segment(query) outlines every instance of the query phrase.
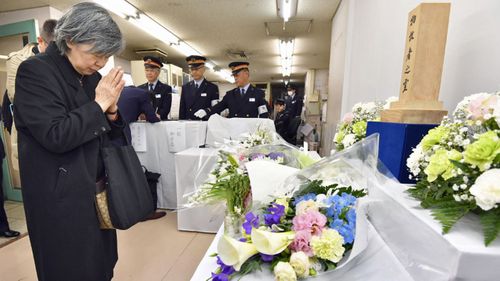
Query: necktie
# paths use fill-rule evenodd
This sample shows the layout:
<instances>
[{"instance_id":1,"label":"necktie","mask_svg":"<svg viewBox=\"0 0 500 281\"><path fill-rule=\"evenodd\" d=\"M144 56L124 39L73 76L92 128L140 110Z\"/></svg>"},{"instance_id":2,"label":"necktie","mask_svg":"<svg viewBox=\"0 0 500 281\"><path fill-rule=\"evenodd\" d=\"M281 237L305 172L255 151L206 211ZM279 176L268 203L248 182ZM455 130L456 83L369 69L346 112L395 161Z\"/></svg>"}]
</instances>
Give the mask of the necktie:
<instances>
[{"instance_id":1,"label":"necktie","mask_svg":"<svg viewBox=\"0 0 500 281\"><path fill-rule=\"evenodd\" d=\"M242 97L245 93L245 89L243 88L239 89L241 90L241 95Z\"/></svg>"},{"instance_id":2,"label":"necktie","mask_svg":"<svg viewBox=\"0 0 500 281\"><path fill-rule=\"evenodd\" d=\"M195 88L198 89L199 87L198 83L195 83Z\"/></svg>"},{"instance_id":3,"label":"necktie","mask_svg":"<svg viewBox=\"0 0 500 281\"><path fill-rule=\"evenodd\" d=\"M154 89L154 85L153 84L149 84L149 91L151 91L151 93Z\"/></svg>"}]
</instances>

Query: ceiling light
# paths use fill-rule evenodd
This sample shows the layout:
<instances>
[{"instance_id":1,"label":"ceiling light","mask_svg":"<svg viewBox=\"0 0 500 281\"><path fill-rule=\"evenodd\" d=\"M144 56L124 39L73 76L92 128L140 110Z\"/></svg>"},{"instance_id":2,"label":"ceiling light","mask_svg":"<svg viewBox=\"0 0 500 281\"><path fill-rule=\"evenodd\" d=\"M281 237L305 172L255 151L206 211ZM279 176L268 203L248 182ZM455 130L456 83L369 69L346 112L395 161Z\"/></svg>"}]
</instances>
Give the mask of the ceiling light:
<instances>
[{"instance_id":1,"label":"ceiling light","mask_svg":"<svg viewBox=\"0 0 500 281\"><path fill-rule=\"evenodd\" d=\"M180 41L178 45L176 46L172 46L175 48L181 53L186 56L195 55L201 56L201 53L197 51L190 46L186 43L184 41Z\"/></svg>"},{"instance_id":2,"label":"ceiling light","mask_svg":"<svg viewBox=\"0 0 500 281\"><path fill-rule=\"evenodd\" d=\"M152 36L162 41L167 44L172 44L170 43L176 44L179 42L179 38L173 34L165 28L149 17L144 14L139 14L138 18L130 17L129 16L128 21Z\"/></svg>"},{"instance_id":3,"label":"ceiling light","mask_svg":"<svg viewBox=\"0 0 500 281\"><path fill-rule=\"evenodd\" d=\"M8 56L6 55L0 55L0 59L7 60L8 58Z\"/></svg>"},{"instance_id":4,"label":"ceiling light","mask_svg":"<svg viewBox=\"0 0 500 281\"><path fill-rule=\"evenodd\" d=\"M286 23L291 18L295 16L297 12L297 8L298 0L276 0L277 10L278 16L282 18Z\"/></svg>"},{"instance_id":5,"label":"ceiling light","mask_svg":"<svg viewBox=\"0 0 500 281\"><path fill-rule=\"evenodd\" d=\"M294 39L292 38L288 38L290 39L279 39L280 56L282 72L283 77L290 76L292 71L292 64L294 44Z\"/></svg>"},{"instance_id":6,"label":"ceiling light","mask_svg":"<svg viewBox=\"0 0 500 281\"><path fill-rule=\"evenodd\" d=\"M167 29L139 10L125 0L94 0L94 2L98 3L109 11L125 19L137 27L154 37L175 49L182 54L186 56L195 55L202 55L200 53ZM219 75L229 82L234 83L234 79L229 71L225 72L220 71ZM206 65L210 68L214 69L219 67L207 61Z\"/></svg>"}]
</instances>

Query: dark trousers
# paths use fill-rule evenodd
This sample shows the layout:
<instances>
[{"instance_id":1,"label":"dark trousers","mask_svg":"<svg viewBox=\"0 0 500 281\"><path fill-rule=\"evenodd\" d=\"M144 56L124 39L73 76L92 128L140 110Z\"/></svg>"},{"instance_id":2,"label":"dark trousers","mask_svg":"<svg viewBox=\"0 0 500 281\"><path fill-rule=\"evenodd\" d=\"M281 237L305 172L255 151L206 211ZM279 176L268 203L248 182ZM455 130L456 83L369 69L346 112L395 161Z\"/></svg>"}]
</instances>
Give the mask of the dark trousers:
<instances>
[{"instance_id":1,"label":"dark trousers","mask_svg":"<svg viewBox=\"0 0 500 281\"><path fill-rule=\"evenodd\" d=\"M0 232L4 232L10 230L9 226L6 213L4 207L4 203L3 184L2 186L3 178L3 159L0 159L0 208Z\"/></svg>"}]
</instances>

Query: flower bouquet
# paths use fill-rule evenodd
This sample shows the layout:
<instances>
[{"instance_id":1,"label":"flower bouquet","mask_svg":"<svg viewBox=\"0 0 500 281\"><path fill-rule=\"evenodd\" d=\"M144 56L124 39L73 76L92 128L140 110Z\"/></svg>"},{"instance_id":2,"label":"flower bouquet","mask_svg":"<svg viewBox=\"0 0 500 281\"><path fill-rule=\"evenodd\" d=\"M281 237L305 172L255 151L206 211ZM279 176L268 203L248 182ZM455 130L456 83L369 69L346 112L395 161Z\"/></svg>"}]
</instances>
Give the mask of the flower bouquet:
<instances>
[{"instance_id":1,"label":"flower bouquet","mask_svg":"<svg viewBox=\"0 0 500 281\"><path fill-rule=\"evenodd\" d=\"M485 245L489 244L496 239L500 230L500 164L500 92L490 94L484 93L475 94L467 97L458 104L451 118L444 118L439 126L431 130L427 134L417 146L407 160L407 165L411 173L417 180L416 186L409 189L411 195L421 201L421 206L430 209L435 219L442 224L444 233L449 232L453 225L466 214L472 212L478 214L483 228Z\"/></svg>"},{"instance_id":2,"label":"flower bouquet","mask_svg":"<svg viewBox=\"0 0 500 281\"><path fill-rule=\"evenodd\" d=\"M398 99L395 97L391 97L384 101L380 101L364 103L358 103L353 106L352 111L344 115L342 121L338 124L334 138L335 150L340 151L351 146L355 143L358 142L366 137L367 122L380 120L381 110L389 108L390 103Z\"/></svg>"},{"instance_id":3,"label":"flower bouquet","mask_svg":"<svg viewBox=\"0 0 500 281\"><path fill-rule=\"evenodd\" d=\"M218 154L217 163L210 173L206 182L202 185L192 194L188 194L188 207L205 204L213 204L224 202L226 205L224 225L227 233L232 236L238 236L240 233L240 226L245 214L251 207L252 199L252 195L248 173L245 164L251 161L260 160L271 161L275 163L289 166L297 168L302 168L315 162L311 158L296 148L285 143L273 145L262 145L262 143L267 143L269 139L280 142L276 139L267 136L272 135L258 129L255 134L251 134L241 140L235 146L227 145L219 149ZM253 146L247 147L250 143ZM242 142L246 145L241 146Z\"/></svg>"},{"instance_id":4,"label":"flower bouquet","mask_svg":"<svg viewBox=\"0 0 500 281\"><path fill-rule=\"evenodd\" d=\"M252 212L245 213L245 221L241 224L242 232L241 237L222 236L218 242L216 258L218 266L212 274L211 280L228 280L268 268L274 273L276 280L294 280L322 274L327 271L343 267L363 251L367 241L366 217L362 211L364 205L361 198L366 195L366 189L362 186L353 186L363 181L351 180L361 176L364 170L361 166L372 170L372 163L376 158L377 136L371 136L349 150L324 159L291 175L283 183L281 188L275 189L274 198L269 202L258 202ZM269 190L269 186L252 186L252 189L265 189ZM367 151L372 155L366 155Z\"/></svg>"},{"instance_id":5,"label":"flower bouquet","mask_svg":"<svg viewBox=\"0 0 500 281\"><path fill-rule=\"evenodd\" d=\"M311 181L302 190L292 197L279 198L266 207L255 212L248 212L242 225L244 231L240 240L224 235L218 243L218 255L220 267L212 276L213 280L218 280L234 276L247 274L260 268L262 264L268 263L275 274L277 280L293 280L310 276L316 276L318 272L334 269L348 251L352 249L355 235L356 217L355 205L358 198L367 194L363 191L356 191L349 187L341 187L337 185L324 186L321 181Z\"/></svg>"}]
</instances>

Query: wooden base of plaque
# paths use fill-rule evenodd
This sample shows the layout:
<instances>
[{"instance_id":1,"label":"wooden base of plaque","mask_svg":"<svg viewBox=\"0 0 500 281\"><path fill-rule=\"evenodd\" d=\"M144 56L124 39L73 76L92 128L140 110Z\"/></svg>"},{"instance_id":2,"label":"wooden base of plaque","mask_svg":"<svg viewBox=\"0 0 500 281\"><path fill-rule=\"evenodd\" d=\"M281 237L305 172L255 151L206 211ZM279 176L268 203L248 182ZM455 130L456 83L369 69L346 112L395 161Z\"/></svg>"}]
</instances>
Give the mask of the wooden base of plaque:
<instances>
[{"instance_id":1,"label":"wooden base of plaque","mask_svg":"<svg viewBox=\"0 0 500 281\"><path fill-rule=\"evenodd\" d=\"M445 110L414 109L388 109L381 112L381 121L384 122L400 123L415 124L439 124L443 118L443 117L447 115L447 111Z\"/></svg>"}]
</instances>

